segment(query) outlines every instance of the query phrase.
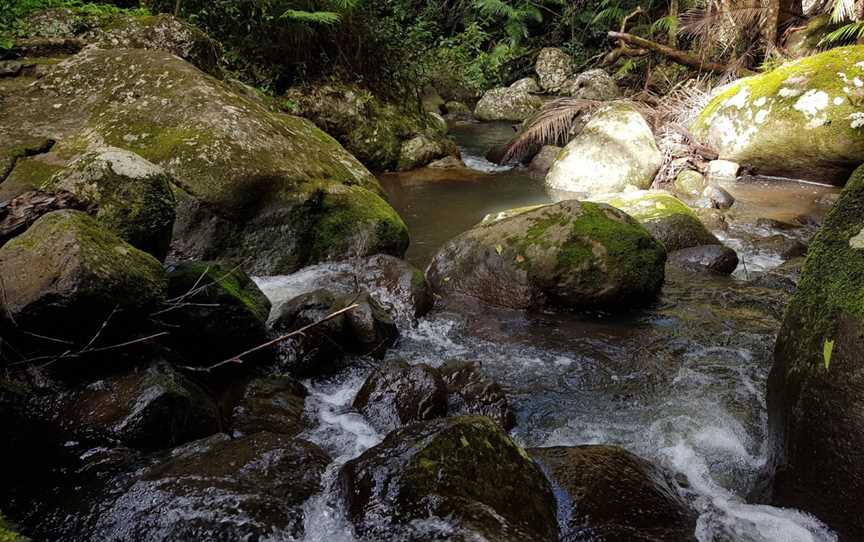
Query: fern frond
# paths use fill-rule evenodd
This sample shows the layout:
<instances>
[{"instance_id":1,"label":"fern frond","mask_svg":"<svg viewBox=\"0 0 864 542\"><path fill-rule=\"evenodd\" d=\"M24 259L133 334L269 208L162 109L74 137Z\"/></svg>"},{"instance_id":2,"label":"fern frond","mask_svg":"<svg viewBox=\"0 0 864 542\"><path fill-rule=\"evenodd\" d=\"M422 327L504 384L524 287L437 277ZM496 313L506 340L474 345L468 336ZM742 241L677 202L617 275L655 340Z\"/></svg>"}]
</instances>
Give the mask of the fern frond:
<instances>
[{"instance_id":1,"label":"fern frond","mask_svg":"<svg viewBox=\"0 0 864 542\"><path fill-rule=\"evenodd\" d=\"M595 110L606 102L567 97L557 99L548 103L537 113L527 121L524 130L512 140L507 146L501 162L505 163L515 159L520 159L531 149L542 145L565 143L578 118Z\"/></svg>"},{"instance_id":2,"label":"fern frond","mask_svg":"<svg viewBox=\"0 0 864 542\"><path fill-rule=\"evenodd\" d=\"M679 27L679 17L672 15L667 15L658 19L651 24L650 28L651 34L657 34L661 33L666 34L677 34Z\"/></svg>"},{"instance_id":3,"label":"fern frond","mask_svg":"<svg viewBox=\"0 0 864 542\"><path fill-rule=\"evenodd\" d=\"M323 11L315 12L296 10L286 10L281 16L281 18L297 22L312 24L332 25L337 24L342 21L342 15L335 12L329 12Z\"/></svg>"}]
</instances>

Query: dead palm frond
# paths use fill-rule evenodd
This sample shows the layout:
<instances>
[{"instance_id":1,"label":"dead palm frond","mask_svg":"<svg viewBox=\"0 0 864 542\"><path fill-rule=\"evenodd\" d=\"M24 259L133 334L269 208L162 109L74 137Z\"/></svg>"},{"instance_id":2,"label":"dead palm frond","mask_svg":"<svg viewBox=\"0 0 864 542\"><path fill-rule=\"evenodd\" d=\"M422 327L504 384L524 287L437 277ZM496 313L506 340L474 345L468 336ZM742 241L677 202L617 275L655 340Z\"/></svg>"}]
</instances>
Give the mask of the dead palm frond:
<instances>
[{"instance_id":1,"label":"dead palm frond","mask_svg":"<svg viewBox=\"0 0 864 542\"><path fill-rule=\"evenodd\" d=\"M606 102L568 97L564 97L549 102L537 113L526 121L524 129L512 140L507 145L501 161L503 163L522 158L533 149L542 145L548 145L561 144L566 142L579 119L595 110Z\"/></svg>"}]
</instances>

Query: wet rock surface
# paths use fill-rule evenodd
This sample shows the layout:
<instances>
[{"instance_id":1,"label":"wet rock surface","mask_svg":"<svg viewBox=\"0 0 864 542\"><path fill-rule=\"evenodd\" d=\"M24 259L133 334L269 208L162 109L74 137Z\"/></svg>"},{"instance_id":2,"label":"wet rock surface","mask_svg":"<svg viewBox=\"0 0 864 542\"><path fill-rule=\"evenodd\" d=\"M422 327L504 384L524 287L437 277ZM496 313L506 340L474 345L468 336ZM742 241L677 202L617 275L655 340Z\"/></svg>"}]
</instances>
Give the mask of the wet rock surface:
<instances>
[{"instance_id":1,"label":"wet rock surface","mask_svg":"<svg viewBox=\"0 0 864 542\"><path fill-rule=\"evenodd\" d=\"M557 539L554 499L548 483L540 470L521 448L514 444L496 424L484 417L455 417L410 425L393 432L381 443L345 465L340 475L341 486L349 517L362 537L413 540L445 538L449 540L467 541L481 537L492 540L509 541L526 540L549 541Z\"/></svg>"},{"instance_id":2,"label":"wet rock surface","mask_svg":"<svg viewBox=\"0 0 864 542\"><path fill-rule=\"evenodd\" d=\"M516 422L515 414L505 393L499 384L484 374L479 363L456 360L451 360L440 366L439 372L446 386L447 392L448 414L453 415L474 415L485 416L496 422L505 430L510 430L515 426Z\"/></svg>"},{"instance_id":3,"label":"wet rock surface","mask_svg":"<svg viewBox=\"0 0 864 542\"><path fill-rule=\"evenodd\" d=\"M253 379L242 386L236 404L231 410L230 428L235 435L249 435L261 432L290 436L294 436L305 430L304 411L305 399L308 393L305 387L299 382L287 376L273 376Z\"/></svg>"},{"instance_id":4,"label":"wet rock surface","mask_svg":"<svg viewBox=\"0 0 864 542\"><path fill-rule=\"evenodd\" d=\"M668 265L692 271L706 271L721 274L730 274L738 267L739 259L735 251L728 247L718 244L686 248L669 253Z\"/></svg>"},{"instance_id":5,"label":"wet rock surface","mask_svg":"<svg viewBox=\"0 0 864 542\"><path fill-rule=\"evenodd\" d=\"M591 445L574 447L532 448L527 451L547 469L551 479L570 497L565 506L568 519L562 541L599 540L611 542L679 542L696 540L696 513L680 495L676 483L670 473L625 450L611 446Z\"/></svg>"}]
</instances>

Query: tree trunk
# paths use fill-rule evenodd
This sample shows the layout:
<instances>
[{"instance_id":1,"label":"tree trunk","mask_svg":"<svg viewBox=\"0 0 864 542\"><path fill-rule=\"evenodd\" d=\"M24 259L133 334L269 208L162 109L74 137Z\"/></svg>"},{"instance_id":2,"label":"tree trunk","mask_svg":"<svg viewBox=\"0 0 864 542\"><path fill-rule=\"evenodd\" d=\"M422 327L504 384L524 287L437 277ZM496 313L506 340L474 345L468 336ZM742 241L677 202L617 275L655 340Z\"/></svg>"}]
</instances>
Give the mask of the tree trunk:
<instances>
[{"instance_id":1,"label":"tree trunk","mask_svg":"<svg viewBox=\"0 0 864 542\"><path fill-rule=\"evenodd\" d=\"M765 52L768 53L775 47L777 42L778 28L780 20L780 0L762 0L762 4L764 8L764 16L761 27L760 32L765 45Z\"/></svg>"},{"instance_id":2,"label":"tree trunk","mask_svg":"<svg viewBox=\"0 0 864 542\"><path fill-rule=\"evenodd\" d=\"M678 44L677 37L677 21L679 13L679 0L670 0L669 11L669 16L676 21L673 27L669 29L669 45L674 48L677 48Z\"/></svg>"},{"instance_id":3,"label":"tree trunk","mask_svg":"<svg viewBox=\"0 0 864 542\"><path fill-rule=\"evenodd\" d=\"M175 17L179 17L181 12L181 8L182 0L176 0L175 4L174 15Z\"/></svg>"}]
</instances>

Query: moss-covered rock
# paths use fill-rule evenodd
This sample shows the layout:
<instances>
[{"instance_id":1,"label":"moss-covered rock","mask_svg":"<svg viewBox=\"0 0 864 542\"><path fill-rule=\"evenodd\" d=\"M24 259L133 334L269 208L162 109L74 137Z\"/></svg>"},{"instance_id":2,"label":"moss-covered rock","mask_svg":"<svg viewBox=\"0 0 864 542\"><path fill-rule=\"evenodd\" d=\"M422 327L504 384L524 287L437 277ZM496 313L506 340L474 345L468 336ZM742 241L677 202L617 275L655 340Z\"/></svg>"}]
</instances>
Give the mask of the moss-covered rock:
<instances>
[{"instance_id":1,"label":"moss-covered rock","mask_svg":"<svg viewBox=\"0 0 864 542\"><path fill-rule=\"evenodd\" d=\"M490 90L486 92L477 104L474 110L474 115L477 119L485 121L505 121L522 122L542 108L543 102L541 98L523 90L503 87Z\"/></svg>"},{"instance_id":2,"label":"moss-covered rock","mask_svg":"<svg viewBox=\"0 0 864 542\"><path fill-rule=\"evenodd\" d=\"M163 260L169 249L175 216L175 200L171 187L171 179L163 170L133 153L115 148L105 148L84 154L41 186L41 190L47 192L68 191L79 201L92 206L96 219L107 229L115 233L133 246Z\"/></svg>"},{"instance_id":3,"label":"moss-covered rock","mask_svg":"<svg viewBox=\"0 0 864 542\"><path fill-rule=\"evenodd\" d=\"M6 520L4 516L0 512L0 542L27 542L30 540L15 532Z\"/></svg>"},{"instance_id":4,"label":"moss-covered rock","mask_svg":"<svg viewBox=\"0 0 864 542\"><path fill-rule=\"evenodd\" d=\"M431 137L425 134L420 134L407 141L402 144L398 165L398 170L403 171L413 169L423 166L443 157L458 154L458 148L451 141L437 137Z\"/></svg>"},{"instance_id":5,"label":"moss-covered rock","mask_svg":"<svg viewBox=\"0 0 864 542\"><path fill-rule=\"evenodd\" d=\"M21 329L55 338L73 341L91 337L115 308L128 313L147 315L146 311L164 298L167 283L162 266L155 258L133 247L102 227L96 220L79 211L56 211L43 216L24 233L0 248L0 272L4 285L4 315L13 319Z\"/></svg>"},{"instance_id":6,"label":"moss-covered rock","mask_svg":"<svg viewBox=\"0 0 864 542\"><path fill-rule=\"evenodd\" d=\"M704 175L697 171L689 169L683 169L676 177L674 183L674 192L683 198L696 199L700 197L706 186L706 180Z\"/></svg>"},{"instance_id":7,"label":"moss-covered rock","mask_svg":"<svg viewBox=\"0 0 864 542\"><path fill-rule=\"evenodd\" d=\"M649 188L663 160L650 127L641 114L630 104L619 102L600 109L592 115L582 132L567 145L554 163L546 176L545 183L548 189L583 196L591 196L622 191L629 185L642 189Z\"/></svg>"},{"instance_id":8,"label":"moss-covered rock","mask_svg":"<svg viewBox=\"0 0 864 542\"><path fill-rule=\"evenodd\" d=\"M442 295L459 294L471 296L492 304L520 309L550 305L581 307L604 305L631 306L651 298L659 291L664 279L665 249L639 223L624 213L605 204L570 200L521 213L502 220L484 223L446 243L435 257L426 274L434 288Z\"/></svg>"},{"instance_id":9,"label":"moss-covered rock","mask_svg":"<svg viewBox=\"0 0 864 542\"><path fill-rule=\"evenodd\" d=\"M835 49L788 63L770 72L742 79L727 87L705 107L691 128L693 134L718 151L721 157L754 168L761 173L787 176L842 184L853 169L864 161L864 114L861 110L864 89L864 46L850 46Z\"/></svg>"},{"instance_id":10,"label":"moss-covered rock","mask_svg":"<svg viewBox=\"0 0 864 542\"><path fill-rule=\"evenodd\" d=\"M530 540L539 542L557 540L555 501L545 476L521 448L517 445L491 420L481 417L454 417L410 425L389 434L383 442L345 465L340 473L342 492L348 515L361 536L369 539L420 540L446 539L460 542L481 539L505 542Z\"/></svg>"},{"instance_id":11,"label":"moss-covered rock","mask_svg":"<svg viewBox=\"0 0 864 542\"><path fill-rule=\"evenodd\" d=\"M570 498L564 501L569 508L562 540L602 540L606 542L680 542L696 540L696 513L681 496L671 473L623 449L610 446L590 445L588 446L540 448L529 449L529 453L547 467L551 477Z\"/></svg>"},{"instance_id":12,"label":"moss-covered rock","mask_svg":"<svg viewBox=\"0 0 864 542\"><path fill-rule=\"evenodd\" d=\"M802 509L814 514L838 532L841 540L864 540L864 466L858 458L864 443L864 374L862 367L864 355L864 232L864 168L859 168L849 180L838 202L828 214L822 227L811 244L795 294L787 309L775 349L773 366L768 383L768 404L772 464L775 469L773 503Z\"/></svg>"},{"instance_id":13,"label":"moss-covered rock","mask_svg":"<svg viewBox=\"0 0 864 542\"><path fill-rule=\"evenodd\" d=\"M559 92L567 81L571 78L575 70L572 59L567 53L560 49L551 47L542 49L539 53L535 65L535 71L539 78L539 82L541 87L548 92L553 93Z\"/></svg>"},{"instance_id":14,"label":"moss-covered rock","mask_svg":"<svg viewBox=\"0 0 864 542\"><path fill-rule=\"evenodd\" d=\"M173 54L193 64L204 71L213 74L219 74L219 61L220 45L196 27L167 14L149 15L139 12L89 11L72 7L42 10L31 15L24 23L28 37L49 38L77 38L88 44L108 49L125 48L160 50Z\"/></svg>"},{"instance_id":15,"label":"moss-covered rock","mask_svg":"<svg viewBox=\"0 0 864 542\"><path fill-rule=\"evenodd\" d=\"M659 241L663 244L668 252L701 245L719 244L720 242L702 223L690 208L672 195L657 191L635 191L594 199L606 203L627 213L641 224Z\"/></svg>"},{"instance_id":16,"label":"moss-covered rock","mask_svg":"<svg viewBox=\"0 0 864 542\"><path fill-rule=\"evenodd\" d=\"M351 85L329 84L318 86L289 89L284 97L290 105L289 112L308 118L320 128L335 138L361 162L369 168L377 171L394 170L399 166L404 144L413 137L423 134L437 145L442 145L445 139L436 128L435 121L417 107L384 102L367 90Z\"/></svg>"},{"instance_id":17,"label":"moss-covered rock","mask_svg":"<svg viewBox=\"0 0 864 542\"><path fill-rule=\"evenodd\" d=\"M0 139L19 140L21 134L49 137L57 142L49 154L39 156L69 161L92 149L108 145L128 150L165 169L174 179L178 203L173 252L178 258L203 260L222 259L243 262L244 270L262 274L288 273L321 259L341 259L357 253L388 253L401 256L407 246L407 228L382 197L383 193L376 179L335 141L307 120L273 112L258 100L241 94L176 57L161 51L138 49L89 49L56 66L23 93L5 99L0 124Z\"/></svg>"},{"instance_id":18,"label":"moss-covered rock","mask_svg":"<svg viewBox=\"0 0 864 542\"><path fill-rule=\"evenodd\" d=\"M472 117L472 110L465 103L457 101L448 101L445 105L447 116L452 118L461 119L468 119Z\"/></svg>"},{"instance_id":19,"label":"moss-covered rock","mask_svg":"<svg viewBox=\"0 0 864 542\"><path fill-rule=\"evenodd\" d=\"M171 332L169 339L176 350L184 354L191 364L207 364L217 362L268 341L267 322L271 306L270 302L251 279L239 268L226 266L217 262L185 262L168 267L168 297L172 302L156 316L159 320L167 324Z\"/></svg>"}]
</instances>

